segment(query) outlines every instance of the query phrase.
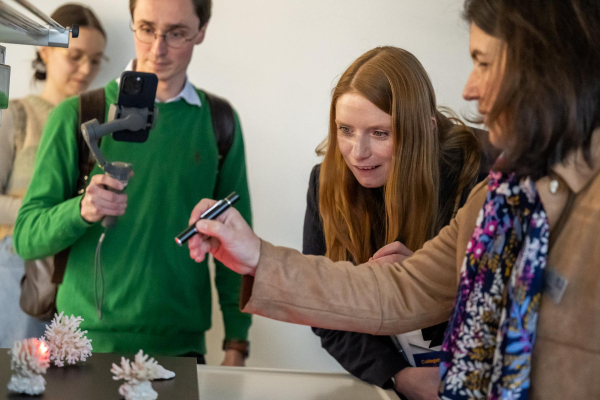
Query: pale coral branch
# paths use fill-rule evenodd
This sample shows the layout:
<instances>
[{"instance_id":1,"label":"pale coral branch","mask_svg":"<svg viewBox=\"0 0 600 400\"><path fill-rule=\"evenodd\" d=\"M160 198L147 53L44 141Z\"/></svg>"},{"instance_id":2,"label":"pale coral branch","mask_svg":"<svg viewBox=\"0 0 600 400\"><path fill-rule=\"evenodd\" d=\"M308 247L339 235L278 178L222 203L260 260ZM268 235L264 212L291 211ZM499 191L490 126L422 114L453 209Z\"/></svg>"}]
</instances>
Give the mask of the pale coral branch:
<instances>
[{"instance_id":1,"label":"pale coral branch","mask_svg":"<svg viewBox=\"0 0 600 400\"><path fill-rule=\"evenodd\" d=\"M88 332L78 328L83 321L82 317L64 316L62 311L60 314L55 316L51 323L46 329L45 335L41 338L47 342L50 349L50 359L57 367L63 367L66 362L71 365L79 362L83 362L92 355L92 349L91 340L84 335Z\"/></svg>"}]
</instances>

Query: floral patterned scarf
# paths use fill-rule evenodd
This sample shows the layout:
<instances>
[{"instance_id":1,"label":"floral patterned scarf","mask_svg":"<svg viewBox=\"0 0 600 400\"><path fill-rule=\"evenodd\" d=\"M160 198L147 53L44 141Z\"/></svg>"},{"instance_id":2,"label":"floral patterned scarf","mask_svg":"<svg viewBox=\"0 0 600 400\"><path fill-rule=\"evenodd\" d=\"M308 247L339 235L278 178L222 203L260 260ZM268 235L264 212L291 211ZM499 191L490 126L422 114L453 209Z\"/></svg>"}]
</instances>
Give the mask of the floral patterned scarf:
<instances>
[{"instance_id":1,"label":"floral patterned scarf","mask_svg":"<svg viewBox=\"0 0 600 400\"><path fill-rule=\"evenodd\" d=\"M483 209L479 213L476 227L468 246L461 270L458 294L452 316L446 332L442 349L444 353L440 367L441 380L439 396L442 400L467 399L527 399L530 380L531 359L542 292L542 277L548 251L549 228L548 221L534 182L530 179L494 172L490 172L489 189Z\"/></svg>"}]
</instances>

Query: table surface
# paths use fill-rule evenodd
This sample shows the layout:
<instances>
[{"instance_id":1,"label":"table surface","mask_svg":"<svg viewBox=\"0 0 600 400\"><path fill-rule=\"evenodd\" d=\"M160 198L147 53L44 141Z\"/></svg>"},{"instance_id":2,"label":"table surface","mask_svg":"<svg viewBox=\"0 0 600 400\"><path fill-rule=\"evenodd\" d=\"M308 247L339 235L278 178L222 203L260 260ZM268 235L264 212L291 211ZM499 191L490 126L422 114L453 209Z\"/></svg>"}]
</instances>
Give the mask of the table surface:
<instances>
[{"instance_id":1,"label":"table surface","mask_svg":"<svg viewBox=\"0 0 600 400\"><path fill-rule=\"evenodd\" d=\"M229 367L204 366L200 365L197 368L200 400L269 400L273 399L300 400L399 400L398 396L391 390L387 391L375 386L363 382L348 374L336 373L317 373L287 370Z\"/></svg>"},{"instance_id":2,"label":"table surface","mask_svg":"<svg viewBox=\"0 0 600 400\"><path fill-rule=\"evenodd\" d=\"M166 368L176 373L176 378L166 381L154 381L152 385L159 395L158 399L205 400L268 400L272 399L301 400L398 400L397 394L363 382L348 374L334 373L318 373L302 371L196 365L196 358L172 357L156 357L157 361ZM123 381L114 381L110 372L112 363L120 363L120 355L95 353L84 363L63 368L51 367L46 374L46 392L37 398L8 392L7 385L12 374L10 367L10 357L5 349L0 349L0 399L14 400L18 399L69 400L122 399L117 390ZM126 355L127 358L133 359L133 355Z\"/></svg>"},{"instance_id":3,"label":"table surface","mask_svg":"<svg viewBox=\"0 0 600 400\"><path fill-rule=\"evenodd\" d=\"M46 390L43 396L33 397L8 392L7 385L12 375L10 367L10 357L5 349L0 349L0 399L14 400L18 399L63 400L115 400L122 399L118 392L118 388L124 381L114 381L110 370L113 362L120 365L121 356L116 354L109 354L95 353L83 363L62 368L52 367L48 369L45 376L46 384ZM198 400L199 396L196 374L196 359L187 357L156 357L156 359L163 367L176 373L176 377L170 380L152 382L153 389L159 394L159 399L173 399ZM133 361L134 355L127 355L126 357Z\"/></svg>"}]
</instances>

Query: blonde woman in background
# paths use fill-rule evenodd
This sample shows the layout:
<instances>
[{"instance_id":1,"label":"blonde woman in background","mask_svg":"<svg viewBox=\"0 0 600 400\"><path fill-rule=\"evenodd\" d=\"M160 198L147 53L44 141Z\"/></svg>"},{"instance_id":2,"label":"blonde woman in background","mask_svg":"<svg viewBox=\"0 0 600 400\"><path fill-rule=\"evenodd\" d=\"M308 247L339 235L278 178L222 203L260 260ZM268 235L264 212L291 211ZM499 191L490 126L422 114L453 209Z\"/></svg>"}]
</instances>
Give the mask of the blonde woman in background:
<instances>
[{"instance_id":1,"label":"blonde woman in background","mask_svg":"<svg viewBox=\"0 0 600 400\"><path fill-rule=\"evenodd\" d=\"M99 20L89 8L74 4L67 4L58 8L50 17L65 27L80 26L78 38L71 38L69 49L41 47L32 63L35 71L34 80L45 83L42 93L10 101L8 110L3 115L3 120L0 129L0 297L3 308L0 318L0 348L10 347L13 341L26 337L42 335L45 324L27 316L19 308L20 281L24 272L23 261L15 254L12 244L12 231L22 199L26 192L32 176L35 158L43 127L49 114L55 106L67 98L85 91L95 79L105 58L106 34Z\"/></svg>"}]
</instances>

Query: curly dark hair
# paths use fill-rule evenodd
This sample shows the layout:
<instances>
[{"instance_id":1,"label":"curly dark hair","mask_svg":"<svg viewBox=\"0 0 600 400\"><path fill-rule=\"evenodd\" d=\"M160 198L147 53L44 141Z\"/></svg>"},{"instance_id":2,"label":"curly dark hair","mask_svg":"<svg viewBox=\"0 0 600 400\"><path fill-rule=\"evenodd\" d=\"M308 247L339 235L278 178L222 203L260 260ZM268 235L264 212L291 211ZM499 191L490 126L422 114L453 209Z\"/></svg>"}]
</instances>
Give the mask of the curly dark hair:
<instances>
[{"instance_id":1,"label":"curly dark hair","mask_svg":"<svg viewBox=\"0 0 600 400\"><path fill-rule=\"evenodd\" d=\"M537 178L548 175L552 167L561 162L574 150L582 150L586 161L591 164L591 140L594 129L600 126L600 45L600 0L466 0L464 4L464 18L488 34L502 40L504 44L506 66L498 95L489 116L490 126L501 117L501 126L505 127L508 146L498 167L502 170L515 172Z\"/></svg>"}]
</instances>

